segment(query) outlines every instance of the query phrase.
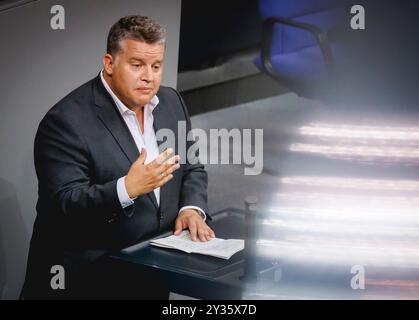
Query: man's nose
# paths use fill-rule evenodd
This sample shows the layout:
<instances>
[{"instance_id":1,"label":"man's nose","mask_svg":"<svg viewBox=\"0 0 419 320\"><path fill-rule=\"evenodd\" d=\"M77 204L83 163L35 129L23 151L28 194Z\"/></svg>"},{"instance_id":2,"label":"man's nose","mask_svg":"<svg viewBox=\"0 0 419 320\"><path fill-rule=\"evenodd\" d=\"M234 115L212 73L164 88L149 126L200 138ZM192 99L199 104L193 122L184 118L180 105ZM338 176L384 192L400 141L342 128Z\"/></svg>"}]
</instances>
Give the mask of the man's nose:
<instances>
[{"instance_id":1,"label":"man's nose","mask_svg":"<svg viewBox=\"0 0 419 320\"><path fill-rule=\"evenodd\" d=\"M154 79L153 78L152 66L145 66L142 71L141 76L141 80L143 81L150 82Z\"/></svg>"}]
</instances>

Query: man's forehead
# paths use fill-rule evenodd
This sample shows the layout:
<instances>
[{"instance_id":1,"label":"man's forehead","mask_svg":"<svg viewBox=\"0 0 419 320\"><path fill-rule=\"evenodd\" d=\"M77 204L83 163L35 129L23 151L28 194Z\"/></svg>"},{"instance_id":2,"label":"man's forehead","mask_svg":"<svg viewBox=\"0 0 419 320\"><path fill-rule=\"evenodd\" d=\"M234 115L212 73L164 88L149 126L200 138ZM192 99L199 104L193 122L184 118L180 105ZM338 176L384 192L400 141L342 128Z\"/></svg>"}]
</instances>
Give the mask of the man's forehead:
<instances>
[{"instance_id":1,"label":"man's forehead","mask_svg":"<svg viewBox=\"0 0 419 320\"><path fill-rule=\"evenodd\" d=\"M166 46L162 43L149 44L138 40L128 39L123 39L120 43L121 52L128 56L130 58L134 58L157 57L162 58Z\"/></svg>"}]
</instances>

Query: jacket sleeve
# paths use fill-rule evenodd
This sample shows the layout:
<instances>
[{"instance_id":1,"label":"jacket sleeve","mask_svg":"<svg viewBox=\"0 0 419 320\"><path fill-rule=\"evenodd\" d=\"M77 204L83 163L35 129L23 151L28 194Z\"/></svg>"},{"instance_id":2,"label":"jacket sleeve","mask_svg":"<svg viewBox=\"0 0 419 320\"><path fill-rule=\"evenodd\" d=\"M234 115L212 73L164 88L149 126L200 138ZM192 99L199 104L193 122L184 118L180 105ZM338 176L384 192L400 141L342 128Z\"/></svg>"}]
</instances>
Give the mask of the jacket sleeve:
<instances>
[{"instance_id":1,"label":"jacket sleeve","mask_svg":"<svg viewBox=\"0 0 419 320\"><path fill-rule=\"evenodd\" d=\"M71 219L108 220L124 213L117 195L117 179L103 184L92 184L89 149L81 135L65 116L59 113L49 112L41 122L35 138L34 151L35 165L39 186L39 197L48 201L48 205L54 207L54 211Z\"/></svg>"},{"instance_id":2,"label":"jacket sleeve","mask_svg":"<svg viewBox=\"0 0 419 320\"><path fill-rule=\"evenodd\" d=\"M195 206L201 208L205 213L207 218L210 220L212 219L209 213L207 192L208 178L207 173L204 167L201 163L193 164L189 163L187 158L184 167L180 201L180 208L187 206ZM188 133L191 129L191 121L185 104L182 98L178 92L174 90L182 106L186 122L186 132ZM187 151L196 141L187 141Z\"/></svg>"}]
</instances>

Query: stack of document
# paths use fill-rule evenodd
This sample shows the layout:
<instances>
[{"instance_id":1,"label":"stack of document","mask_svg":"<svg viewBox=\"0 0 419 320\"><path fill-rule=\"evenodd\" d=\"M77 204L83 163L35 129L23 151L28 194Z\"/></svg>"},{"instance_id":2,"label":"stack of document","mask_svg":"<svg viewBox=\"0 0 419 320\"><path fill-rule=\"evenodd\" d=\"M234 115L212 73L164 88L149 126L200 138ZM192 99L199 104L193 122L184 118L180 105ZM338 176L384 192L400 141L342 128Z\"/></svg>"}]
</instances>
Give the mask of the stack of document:
<instances>
[{"instance_id":1,"label":"stack of document","mask_svg":"<svg viewBox=\"0 0 419 320\"><path fill-rule=\"evenodd\" d=\"M196 241L192 241L190 237L189 231L184 231L178 236L173 235L165 238L162 238L149 241L151 245L157 246L165 248L176 249L189 253L195 253L213 256L224 259L229 259L233 255L238 252L244 249L244 240L236 239L227 239L213 238L209 241L205 242Z\"/></svg>"}]
</instances>

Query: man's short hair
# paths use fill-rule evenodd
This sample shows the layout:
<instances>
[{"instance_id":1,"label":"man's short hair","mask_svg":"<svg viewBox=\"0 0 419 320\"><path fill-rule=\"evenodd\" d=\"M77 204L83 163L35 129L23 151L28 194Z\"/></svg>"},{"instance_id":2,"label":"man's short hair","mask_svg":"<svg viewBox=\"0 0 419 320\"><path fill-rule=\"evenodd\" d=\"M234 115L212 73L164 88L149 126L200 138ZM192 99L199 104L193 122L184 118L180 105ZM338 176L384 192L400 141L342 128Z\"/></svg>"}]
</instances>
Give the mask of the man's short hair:
<instances>
[{"instance_id":1,"label":"man's short hair","mask_svg":"<svg viewBox=\"0 0 419 320\"><path fill-rule=\"evenodd\" d=\"M131 16L126 16L118 20L110 29L107 40L107 54L116 54L120 49L120 42L125 39L138 40L150 44L165 43L166 32L165 28L157 22L145 16L133 15Z\"/></svg>"}]
</instances>

